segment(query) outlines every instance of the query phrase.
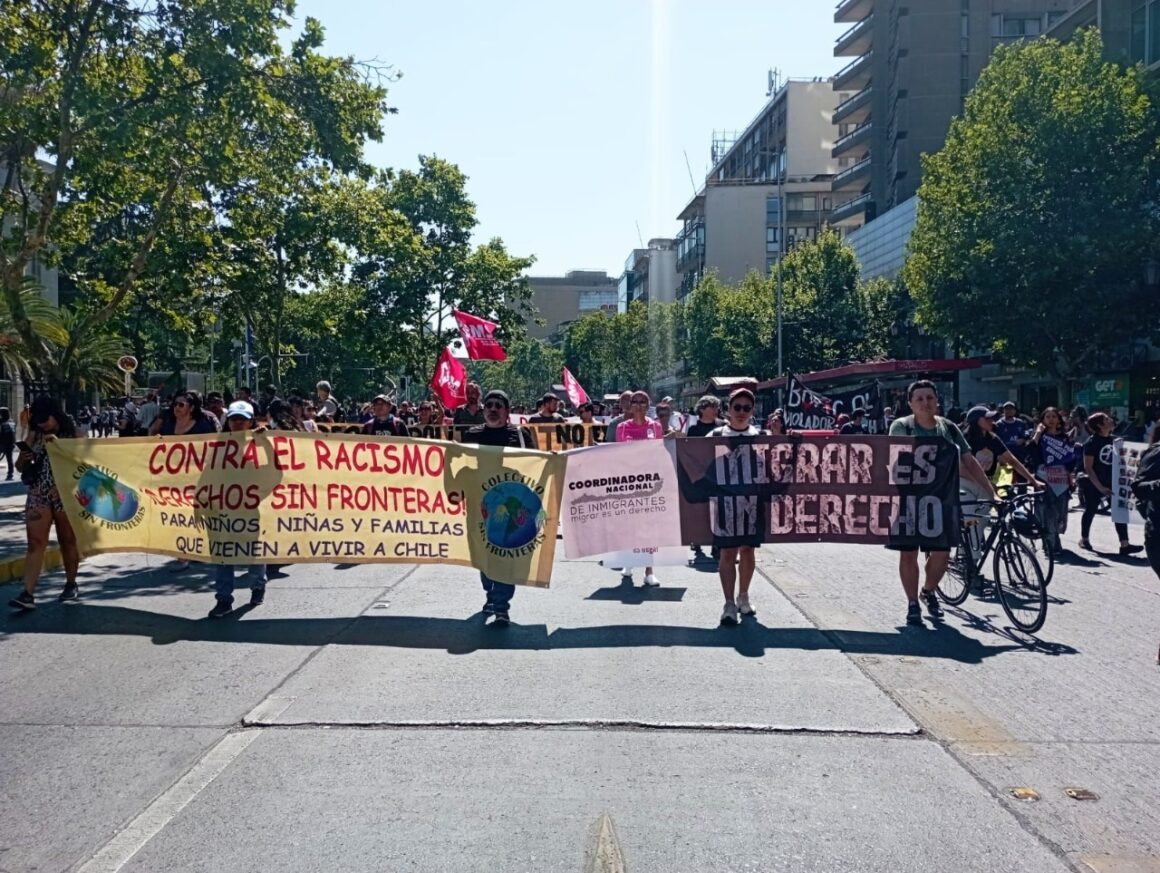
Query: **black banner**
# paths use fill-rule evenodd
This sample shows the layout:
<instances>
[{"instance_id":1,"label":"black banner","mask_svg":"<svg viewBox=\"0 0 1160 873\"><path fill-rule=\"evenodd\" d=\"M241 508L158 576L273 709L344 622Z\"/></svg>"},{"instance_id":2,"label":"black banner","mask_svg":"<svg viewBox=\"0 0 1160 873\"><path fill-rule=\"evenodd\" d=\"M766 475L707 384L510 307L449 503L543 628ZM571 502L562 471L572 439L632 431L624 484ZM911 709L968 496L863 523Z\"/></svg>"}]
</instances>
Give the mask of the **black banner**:
<instances>
[{"instance_id":1,"label":"black banner","mask_svg":"<svg viewBox=\"0 0 1160 873\"><path fill-rule=\"evenodd\" d=\"M676 442L681 502L682 543L714 543L723 547L774 542L878 543L901 549L949 550L959 541L959 455L956 448L942 438L830 435L814 437L748 437L687 439Z\"/></svg>"},{"instance_id":2,"label":"black banner","mask_svg":"<svg viewBox=\"0 0 1160 873\"><path fill-rule=\"evenodd\" d=\"M784 407L787 428L799 430L831 430L836 428L836 421L839 415L851 415L855 411L861 411L864 415L863 426L868 434L884 434L885 430L879 386L876 382L839 392L834 392L824 395L810 389L792 374L788 379L786 400Z\"/></svg>"}]
</instances>

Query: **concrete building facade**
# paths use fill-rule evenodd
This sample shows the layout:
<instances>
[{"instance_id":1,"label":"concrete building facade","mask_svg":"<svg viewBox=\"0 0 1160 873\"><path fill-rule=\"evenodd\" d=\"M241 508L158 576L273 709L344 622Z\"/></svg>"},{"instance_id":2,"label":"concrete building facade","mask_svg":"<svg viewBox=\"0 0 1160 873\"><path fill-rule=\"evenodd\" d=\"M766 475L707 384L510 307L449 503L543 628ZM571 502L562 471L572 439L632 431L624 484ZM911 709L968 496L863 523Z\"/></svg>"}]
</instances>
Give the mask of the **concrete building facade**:
<instances>
[{"instance_id":1,"label":"concrete building facade","mask_svg":"<svg viewBox=\"0 0 1160 873\"><path fill-rule=\"evenodd\" d=\"M676 265L677 261L676 240L669 238L655 238L649 240L647 248L633 249L625 263L625 267L618 284L618 310L623 313L633 301L671 303L676 299L677 283Z\"/></svg>"},{"instance_id":2,"label":"concrete building facade","mask_svg":"<svg viewBox=\"0 0 1160 873\"><path fill-rule=\"evenodd\" d=\"M714 137L712 165L703 186L677 217L684 223L676 241L677 298L684 298L707 272L715 271L724 282L739 282L748 272L768 273L784 253L800 240L813 238L827 222L832 205L830 184L839 164L830 156L837 132L830 122L832 93L828 79L790 80L776 88L766 105L743 132ZM780 214L785 199L786 215Z\"/></svg>"},{"instance_id":3,"label":"concrete building facade","mask_svg":"<svg viewBox=\"0 0 1160 873\"><path fill-rule=\"evenodd\" d=\"M834 56L852 59L832 78L836 101L832 119L839 132L831 154L841 164L833 186L835 202L831 223L854 230L914 196L921 181L921 155L941 149L952 119L961 113L964 100L998 45L1021 39L1036 38L1061 23L1082 0L862 0L840 0L833 20L851 25L835 42Z\"/></svg>"},{"instance_id":4,"label":"concrete building facade","mask_svg":"<svg viewBox=\"0 0 1160 873\"><path fill-rule=\"evenodd\" d=\"M595 311L614 314L618 311L618 279L608 276L605 271L573 270L560 277L528 277L528 284L533 289L532 303L536 310L537 316L529 319L526 326L530 337L554 344L562 343L564 332L569 324Z\"/></svg>"}]
</instances>

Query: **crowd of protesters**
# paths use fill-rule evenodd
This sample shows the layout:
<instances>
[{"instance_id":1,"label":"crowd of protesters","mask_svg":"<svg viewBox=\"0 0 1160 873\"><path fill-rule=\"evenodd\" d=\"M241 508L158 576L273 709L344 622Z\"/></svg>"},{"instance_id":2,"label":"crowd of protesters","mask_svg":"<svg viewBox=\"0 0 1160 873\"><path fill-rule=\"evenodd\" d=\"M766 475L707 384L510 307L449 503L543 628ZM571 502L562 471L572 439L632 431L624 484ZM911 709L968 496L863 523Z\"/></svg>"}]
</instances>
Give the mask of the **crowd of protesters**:
<instances>
[{"instance_id":1,"label":"crowd of protesters","mask_svg":"<svg viewBox=\"0 0 1160 873\"><path fill-rule=\"evenodd\" d=\"M77 599L77 547L47 460L45 444L52 439L90 436L176 436L256 429L316 431L325 423L357 423L368 436L405 437L413 426L452 425L466 426L464 442L506 447L534 447L535 437L523 424L561 423L569 419L604 424L608 443L695 436L744 440L763 434L794 436L780 408L766 417L763 428L754 423L758 405L752 390L739 387L724 400L708 394L682 417L669 396L654 402L644 390L625 390L614 403L591 402L566 410L559 396L548 392L531 407L512 403L503 391L484 392L475 382L466 387L467 402L450 413L433 398L412 404L382 393L366 403L343 402L323 380L311 392L291 391L286 399L270 384L255 398L246 386L229 393L181 390L163 398L151 390L140 403L128 399L99 411L84 406L73 419L50 397L38 396L14 422L8 409L0 408L0 454L29 488L26 510L28 548L23 589L9 604L22 611L35 608L35 590L52 526L56 527L67 580L59 600ZM1146 437L1150 446L1141 461L1134 489L1145 517L1145 547L1152 567L1160 576L1160 425L1139 415L1118 427L1108 413L1050 407L1021 416L1013 402L949 410L945 418L939 414L939 396L933 383L918 380L907 389L908 415L900 407L883 415L890 435L937 437L948 441L960 454L960 479L965 500L983 502L997 499L996 485L1004 475L1042 493L1040 521L1047 533L1047 546L1061 555L1073 496L1081 509L1079 548L1091 550L1090 530L1111 496L1113 443L1115 436ZM694 544L694 560L705 560L703 546L711 544L724 598L721 623L736 624L757 612L749 594L760 537L713 537L713 543ZM922 624L922 605L933 620L943 618L935 591L948 566L948 552L928 552L921 568L917 549L900 550L899 573L908 605L907 624ZM497 625L507 625L514 586L480 575L486 598L483 612ZM216 567L214 618L232 612L235 566ZM252 607L264 601L267 566L245 567ZM862 411L837 417L833 431L845 435L869 432ZM1142 550L1129 542L1126 524L1115 524L1121 556ZM653 567L645 567L644 586L659 586ZM626 582L632 584L631 568L620 568Z\"/></svg>"}]
</instances>

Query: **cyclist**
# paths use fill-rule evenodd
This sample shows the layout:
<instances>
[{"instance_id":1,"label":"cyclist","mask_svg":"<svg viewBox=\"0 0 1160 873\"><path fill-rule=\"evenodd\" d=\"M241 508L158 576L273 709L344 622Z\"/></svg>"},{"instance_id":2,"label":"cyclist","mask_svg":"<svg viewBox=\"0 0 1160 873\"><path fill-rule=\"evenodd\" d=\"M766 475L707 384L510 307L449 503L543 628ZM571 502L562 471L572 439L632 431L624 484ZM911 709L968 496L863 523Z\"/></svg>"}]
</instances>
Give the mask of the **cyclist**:
<instances>
[{"instance_id":1,"label":"cyclist","mask_svg":"<svg viewBox=\"0 0 1160 873\"><path fill-rule=\"evenodd\" d=\"M890 429L890 436L940 437L958 449L960 457L959 470L962 477L975 485L980 492L993 500L997 498L994 488L972 453L970 446L957 426L938 415L939 401L935 385L928 380L919 380L908 386L907 395L912 414L893 420ZM917 547L887 546L899 551L899 572L902 585L908 601L907 625L922 625L922 616L919 604L919 589L920 573ZM949 560L949 549L928 550L925 565L925 582L920 594L932 619L940 619L944 616L936 594L937 587L946 571Z\"/></svg>"}]
</instances>

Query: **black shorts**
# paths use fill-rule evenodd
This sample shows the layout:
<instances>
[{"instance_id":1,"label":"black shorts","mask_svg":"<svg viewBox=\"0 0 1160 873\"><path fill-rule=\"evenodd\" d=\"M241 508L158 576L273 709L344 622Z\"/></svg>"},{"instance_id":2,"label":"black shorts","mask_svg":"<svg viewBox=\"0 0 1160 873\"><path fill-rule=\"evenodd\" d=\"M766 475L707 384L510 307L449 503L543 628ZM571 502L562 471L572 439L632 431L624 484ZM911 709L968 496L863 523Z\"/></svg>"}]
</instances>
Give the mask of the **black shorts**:
<instances>
[{"instance_id":1,"label":"black shorts","mask_svg":"<svg viewBox=\"0 0 1160 873\"><path fill-rule=\"evenodd\" d=\"M750 547L755 548L759 547L763 544L761 536L743 536L725 537L714 535L712 546L718 550L725 549L733 549L743 547Z\"/></svg>"},{"instance_id":2,"label":"black shorts","mask_svg":"<svg viewBox=\"0 0 1160 873\"><path fill-rule=\"evenodd\" d=\"M940 553L949 553L951 549L936 549L929 547L908 546L887 544L885 548L889 550L900 552L916 552L921 551L925 554Z\"/></svg>"}]
</instances>

